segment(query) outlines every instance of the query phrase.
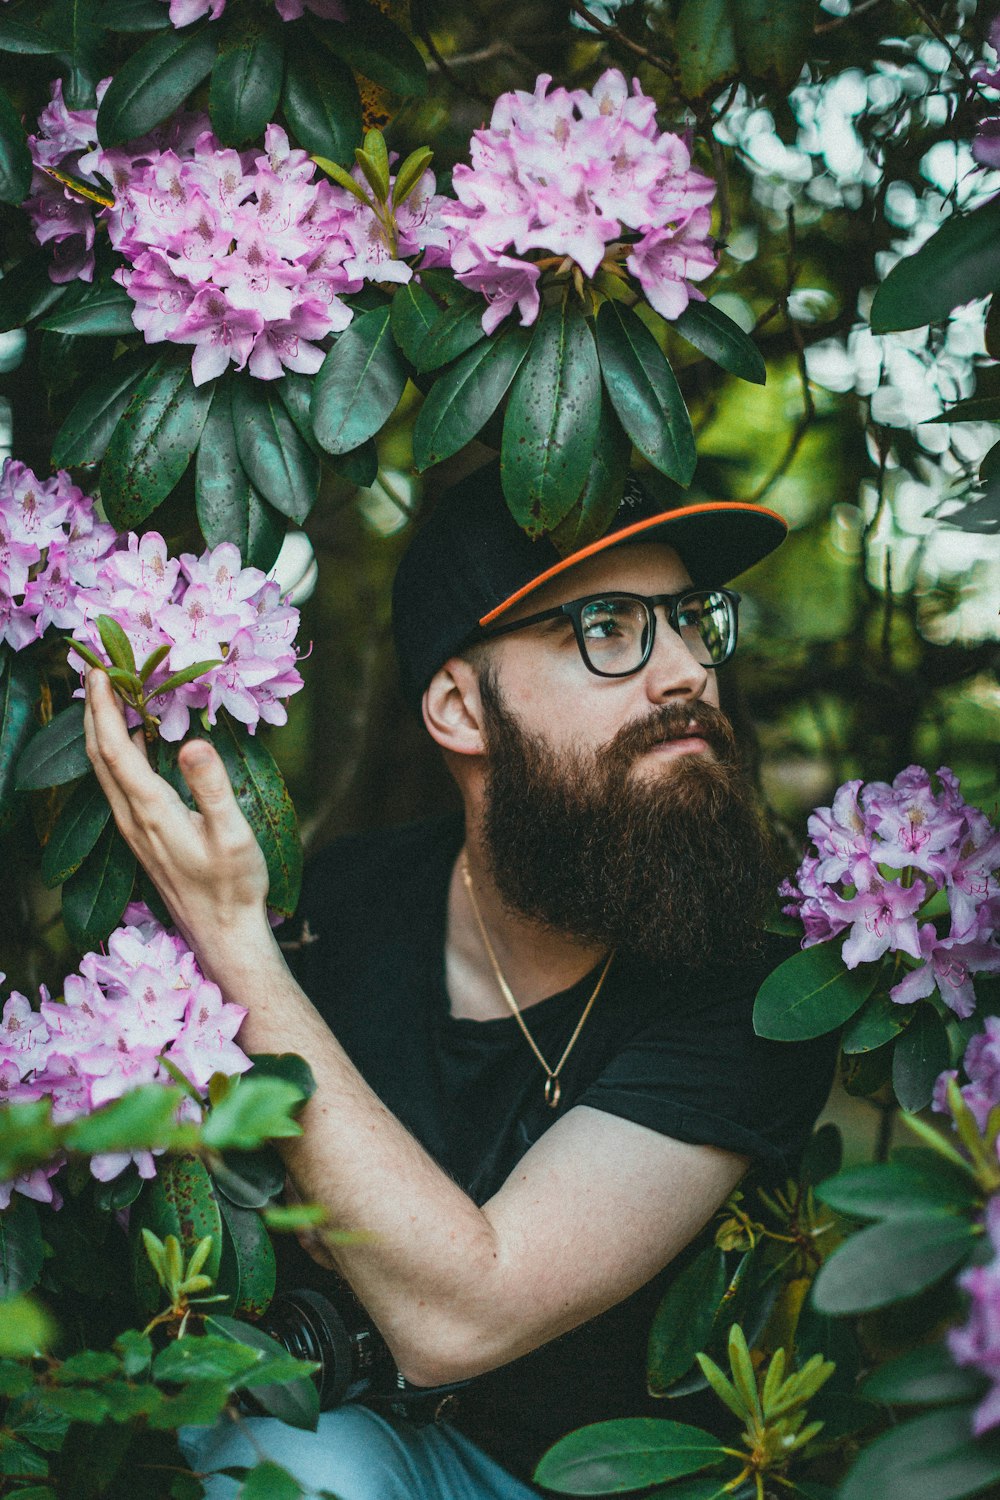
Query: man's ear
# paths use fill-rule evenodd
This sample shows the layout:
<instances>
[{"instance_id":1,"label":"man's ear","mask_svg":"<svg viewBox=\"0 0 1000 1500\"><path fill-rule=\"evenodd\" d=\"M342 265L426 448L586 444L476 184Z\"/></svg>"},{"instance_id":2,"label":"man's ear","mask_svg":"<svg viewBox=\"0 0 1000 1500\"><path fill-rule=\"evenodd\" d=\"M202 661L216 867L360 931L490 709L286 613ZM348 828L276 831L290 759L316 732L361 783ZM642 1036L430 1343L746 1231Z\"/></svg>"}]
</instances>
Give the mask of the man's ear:
<instances>
[{"instance_id":1,"label":"man's ear","mask_svg":"<svg viewBox=\"0 0 1000 1500\"><path fill-rule=\"evenodd\" d=\"M480 755L485 753L486 745L482 729L483 715L476 668L464 658L455 657L448 660L434 675L423 696L422 708L425 725L432 737L444 750L463 755Z\"/></svg>"}]
</instances>

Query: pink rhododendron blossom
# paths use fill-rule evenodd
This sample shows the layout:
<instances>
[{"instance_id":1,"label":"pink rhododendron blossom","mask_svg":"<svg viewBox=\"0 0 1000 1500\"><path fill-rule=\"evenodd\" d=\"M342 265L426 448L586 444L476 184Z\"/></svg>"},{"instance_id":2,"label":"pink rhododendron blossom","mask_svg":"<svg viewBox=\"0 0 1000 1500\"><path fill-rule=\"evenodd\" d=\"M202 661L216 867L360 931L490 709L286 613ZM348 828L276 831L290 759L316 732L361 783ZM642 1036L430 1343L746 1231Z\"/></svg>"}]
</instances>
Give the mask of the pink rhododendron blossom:
<instances>
[{"instance_id":1,"label":"pink rhododendron blossom","mask_svg":"<svg viewBox=\"0 0 1000 1500\"><path fill-rule=\"evenodd\" d=\"M840 786L830 807L816 809L807 823L812 843L794 878L780 886L785 912L803 922L803 948L846 934L841 952L846 968L880 960L886 954L905 955L904 972L888 992L895 1002L907 1005L937 993L954 1014L966 1018L975 1010L974 974L1000 974L1000 834L983 812L963 801L956 776L945 766L937 771L937 791L926 769L911 765L889 784L854 780ZM920 923L920 916L928 900L940 892L948 897L946 917Z\"/></svg>"},{"instance_id":2,"label":"pink rhododendron blossom","mask_svg":"<svg viewBox=\"0 0 1000 1500\"><path fill-rule=\"evenodd\" d=\"M40 244L53 243L55 256L49 274L54 283L63 283L77 279L92 281L94 271L95 205L47 175L41 168L54 169L99 186L89 171L80 164L97 144L97 108L72 110L64 103L61 78L51 84L51 100L39 117L37 134L28 135L28 145L34 167L31 194L23 206L31 218L36 237ZM105 77L96 87L98 106L111 80Z\"/></svg>"},{"instance_id":3,"label":"pink rhododendron blossom","mask_svg":"<svg viewBox=\"0 0 1000 1500\"><path fill-rule=\"evenodd\" d=\"M0 472L0 643L7 642L16 652L38 639L49 626L71 631L83 622L79 601L80 590L93 586L100 561L108 555L117 541L114 528L97 520L94 501L73 484L65 470L43 481L22 463L8 459Z\"/></svg>"},{"instance_id":4,"label":"pink rhododendron blossom","mask_svg":"<svg viewBox=\"0 0 1000 1500\"><path fill-rule=\"evenodd\" d=\"M0 1100L6 1104L48 1097L56 1124L85 1115L143 1083L174 1083L162 1060L167 1057L203 1097L213 1073L240 1074L252 1064L233 1039L246 1013L243 1008L224 1001L218 987L203 976L193 955L180 937L165 930L141 902L127 906L122 924L108 939L106 952L85 954L78 972L66 977L62 1000L53 1000L43 986L37 1011L16 991L4 1003L0 1025ZM58 1161L0 1186L0 1208L5 1207L14 1191L42 1202L59 1204L51 1180L63 1163ZM90 1169L99 1181L112 1180L133 1161L142 1178L155 1176L154 1153L146 1150L95 1154ZM198 1112L194 1101L183 1101L180 1114L187 1119Z\"/></svg>"},{"instance_id":5,"label":"pink rhododendron blossom","mask_svg":"<svg viewBox=\"0 0 1000 1500\"><path fill-rule=\"evenodd\" d=\"M450 263L460 282L484 293L489 305L482 324L488 333L517 305L522 325L533 322L538 310L536 261L570 259L586 277L594 277L603 261L624 262L650 304L666 318L677 318L697 292L691 283L707 276L717 263L709 237L713 181L692 169L689 147L679 136L656 129L655 102L614 68L600 78L592 91L550 88L550 75L540 75L532 92L512 91L497 99L489 126L473 133L469 163L456 166L452 183L458 202L445 204L441 217L454 234Z\"/></svg>"},{"instance_id":6,"label":"pink rhododendron blossom","mask_svg":"<svg viewBox=\"0 0 1000 1500\"><path fill-rule=\"evenodd\" d=\"M947 1342L952 1358L958 1366L975 1368L992 1382L991 1389L976 1409L973 1418L973 1432L978 1436L1000 1424L1000 1195L995 1195L986 1203L985 1228L994 1253L991 1260L968 1270L959 1277L959 1284L970 1298L969 1316L964 1326L948 1331Z\"/></svg>"},{"instance_id":7,"label":"pink rhododendron blossom","mask_svg":"<svg viewBox=\"0 0 1000 1500\"><path fill-rule=\"evenodd\" d=\"M275 10L283 21L299 20L306 9L321 18L345 22L348 18L346 9L341 0L275 0ZM216 21L225 11L226 0L169 0L169 18L174 28L183 28L204 16Z\"/></svg>"},{"instance_id":8,"label":"pink rhododendron blossom","mask_svg":"<svg viewBox=\"0 0 1000 1500\"><path fill-rule=\"evenodd\" d=\"M98 570L92 588L78 591L79 621L73 635L107 661L96 619L107 614L123 628L139 665L160 647L169 648L162 662L148 677L145 687L150 710L159 718L159 734L170 742L184 738L192 712L204 710L211 725L222 708L254 732L259 720L282 725L288 717L282 701L303 686L296 664L295 636L299 619L298 610L282 601L279 585L257 568L243 568L238 548L225 542L197 557L193 553L171 559L162 536L154 532L128 536L126 546L110 554ZM194 679L160 695L156 689L173 675L202 662L218 663ZM79 670L80 658L70 651L70 663ZM139 722L134 710L128 709L130 721Z\"/></svg>"}]
</instances>

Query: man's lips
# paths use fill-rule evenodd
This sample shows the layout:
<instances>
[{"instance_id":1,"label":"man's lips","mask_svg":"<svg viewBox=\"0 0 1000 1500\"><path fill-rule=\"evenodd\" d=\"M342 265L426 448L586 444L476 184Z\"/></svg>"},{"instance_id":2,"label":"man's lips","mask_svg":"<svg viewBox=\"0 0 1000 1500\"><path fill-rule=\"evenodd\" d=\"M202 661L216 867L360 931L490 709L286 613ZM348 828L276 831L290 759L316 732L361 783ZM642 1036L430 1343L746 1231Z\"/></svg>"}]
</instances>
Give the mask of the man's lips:
<instances>
[{"instance_id":1,"label":"man's lips","mask_svg":"<svg viewBox=\"0 0 1000 1500\"><path fill-rule=\"evenodd\" d=\"M650 747L650 753L669 754L702 753L709 751L711 747L706 739L698 731L692 730L677 736L667 738L656 743Z\"/></svg>"}]
</instances>

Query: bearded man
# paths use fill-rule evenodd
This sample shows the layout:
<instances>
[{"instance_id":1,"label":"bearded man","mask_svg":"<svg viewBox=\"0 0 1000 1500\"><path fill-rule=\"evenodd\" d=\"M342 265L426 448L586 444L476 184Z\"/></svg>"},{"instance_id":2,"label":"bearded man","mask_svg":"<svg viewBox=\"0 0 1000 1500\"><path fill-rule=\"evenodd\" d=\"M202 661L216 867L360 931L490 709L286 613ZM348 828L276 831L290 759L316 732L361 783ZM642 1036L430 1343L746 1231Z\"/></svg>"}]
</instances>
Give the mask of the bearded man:
<instances>
[{"instance_id":1,"label":"bearded man","mask_svg":"<svg viewBox=\"0 0 1000 1500\"><path fill-rule=\"evenodd\" d=\"M761 914L772 880L765 829L719 701L716 674L736 645L738 597L721 586L779 545L785 523L761 507L717 502L663 513L634 481L604 537L566 557L526 536L508 514L494 467L447 494L411 544L397 575L393 619L403 687L443 754L463 799L464 817L338 841L315 863L303 896L301 985L291 976L267 921L265 864L212 747L197 739L179 757L199 811L191 814L130 741L105 676L88 679L87 746L118 821L208 975L249 1011L239 1040L248 1051L301 1053L317 1077L301 1139L282 1144L290 1181L299 1196L325 1204L334 1225L369 1231L364 1239L331 1248L336 1266L383 1337L406 1390L470 1381L442 1422L424 1425L354 1403L325 1413L314 1436L261 1417L190 1439L190 1458L201 1471L257 1461L262 1451L343 1500L526 1500L539 1454L562 1433L599 1418L662 1413L645 1392L645 1347L650 1321L677 1260L749 1169L787 1173L826 1098L834 1059L829 1038L793 1047L756 1038L750 1017L757 984L780 957L761 939ZM235 1494L236 1481L216 1478L212 1498Z\"/></svg>"}]
</instances>

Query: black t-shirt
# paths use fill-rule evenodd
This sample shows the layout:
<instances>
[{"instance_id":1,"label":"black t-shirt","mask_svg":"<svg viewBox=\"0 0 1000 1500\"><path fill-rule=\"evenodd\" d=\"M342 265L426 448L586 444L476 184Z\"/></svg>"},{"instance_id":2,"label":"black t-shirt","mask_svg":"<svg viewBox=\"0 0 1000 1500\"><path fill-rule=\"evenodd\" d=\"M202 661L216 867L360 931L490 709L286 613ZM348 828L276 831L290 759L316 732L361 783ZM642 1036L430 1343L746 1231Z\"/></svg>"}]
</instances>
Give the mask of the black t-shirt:
<instances>
[{"instance_id":1,"label":"black t-shirt","mask_svg":"<svg viewBox=\"0 0 1000 1500\"><path fill-rule=\"evenodd\" d=\"M795 1046L764 1041L752 1031L752 1004L759 982L788 951L772 949L753 964L704 972L656 969L618 952L594 1007L561 1073L562 1101L557 1113L543 1101L544 1075L512 1016L483 1021L452 1017L444 978L444 938L449 881L463 836L460 818L340 839L313 861L295 923L307 936L293 963L304 988L367 1082L445 1171L480 1205L494 1194L536 1139L574 1104L585 1104L688 1142L710 1144L749 1156L766 1176L783 1176L791 1167L829 1092L835 1051L829 1038ZM583 1326L477 1380L459 1398L448 1419L526 1481L541 1454L557 1437L587 1422L625 1415L682 1415L651 1400L645 1386L645 1350L649 1327L674 1265L622 1303ZM545 1058L560 1058L599 973L597 969L570 989L532 1005L530 1030Z\"/></svg>"}]
</instances>

